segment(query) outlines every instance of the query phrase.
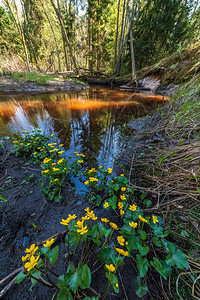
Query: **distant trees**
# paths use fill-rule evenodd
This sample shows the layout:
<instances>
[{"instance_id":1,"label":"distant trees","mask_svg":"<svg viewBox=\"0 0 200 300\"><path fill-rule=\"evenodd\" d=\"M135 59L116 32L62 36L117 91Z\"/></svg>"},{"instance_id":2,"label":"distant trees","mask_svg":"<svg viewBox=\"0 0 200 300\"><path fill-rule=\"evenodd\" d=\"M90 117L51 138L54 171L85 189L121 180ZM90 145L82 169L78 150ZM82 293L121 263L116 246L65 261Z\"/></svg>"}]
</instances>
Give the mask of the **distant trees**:
<instances>
[{"instance_id":1,"label":"distant trees","mask_svg":"<svg viewBox=\"0 0 200 300\"><path fill-rule=\"evenodd\" d=\"M132 72L132 79L135 80L135 69L154 63L166 55L182 47L199 39L200 25L200 6L198 0L99 0L3 0L4 7L0 7L0 53L13 52L22 56L27 63L27 70L31 70L31 65L44 72L51 71L67 71L82 68L92 71L105 70L116 75Z\"/></svg>"}]
</instances>

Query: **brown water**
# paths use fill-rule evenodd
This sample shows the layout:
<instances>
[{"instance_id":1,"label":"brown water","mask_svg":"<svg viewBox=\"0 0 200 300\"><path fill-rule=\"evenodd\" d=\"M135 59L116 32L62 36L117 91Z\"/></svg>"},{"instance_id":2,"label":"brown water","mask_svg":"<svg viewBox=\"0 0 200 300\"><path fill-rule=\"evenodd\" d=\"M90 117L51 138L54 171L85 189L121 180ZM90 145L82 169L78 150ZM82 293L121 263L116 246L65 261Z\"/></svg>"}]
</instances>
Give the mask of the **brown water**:
<instances>
[{"instance_id":1,"label":"brown water","mask_svg":"<svg viewBox=\"0 0 200 300\"><path fill-rule=\"evenodd\" d=\"M75 151L79 151L86 155L86 165L90 167L96 167L98 163L106 167L112 167L114 159L123 149L123 134L130 134L126 129L126 124L136 118L144 116L148 114L159 105L163 104L167 99L160 96L149 96L140 94L136 94L103 88L89 88L89 89L76 92L71 92L63 94L28 96L21 95L7 96L0 96L0 135L12 135L23 130L29 131L35 127L40 129L48 135L54 134L56 142L61 143L65 145L66 155L70 155Z\"/></svg>"}]
</instances>

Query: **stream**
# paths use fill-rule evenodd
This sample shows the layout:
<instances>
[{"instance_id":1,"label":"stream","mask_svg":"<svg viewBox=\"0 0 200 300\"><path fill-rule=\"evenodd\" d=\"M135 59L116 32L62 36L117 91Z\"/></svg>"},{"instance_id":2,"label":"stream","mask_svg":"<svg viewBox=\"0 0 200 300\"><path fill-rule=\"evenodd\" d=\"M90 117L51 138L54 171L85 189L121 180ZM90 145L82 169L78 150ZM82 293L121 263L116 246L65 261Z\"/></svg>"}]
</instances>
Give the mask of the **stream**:
<instances>
[{"instance_id":1,"label":"stream","mask_svg":"<svg viewBox=\"0 0 200 300\"><path fill-rule=\"evenodd\" d=\"M48 136L53 133L55 142L64 144L65 152L65 156L71 156L76 150L85 155L85 167L96 167L101 164L105 168L112 167L114 160L121 151L125 147L124 136L132 135L131 131L127 129L126 125L133 120L147 115L160 105L166 102L167 98L162 96L156 96L124 92L117 89L112 89L97 87L92 87L85 90L69 92L64 94L19 95L0 95L0 136L12 136L16 133L25 130L30 131L34 128L39 128Z\"/></svg>"}]
</instances>

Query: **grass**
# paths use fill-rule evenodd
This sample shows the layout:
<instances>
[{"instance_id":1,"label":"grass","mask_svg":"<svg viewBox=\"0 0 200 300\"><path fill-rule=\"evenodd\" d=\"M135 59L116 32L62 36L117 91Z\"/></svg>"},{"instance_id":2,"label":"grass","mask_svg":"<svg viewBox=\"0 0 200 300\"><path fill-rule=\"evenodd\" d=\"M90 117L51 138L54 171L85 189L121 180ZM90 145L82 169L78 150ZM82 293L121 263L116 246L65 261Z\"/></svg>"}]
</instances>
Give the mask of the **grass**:
<instances>
[{"instance_id":1,"label":"grass","mask_svg":"<svg viewBox=\"0 0 200 300\"><path fill-rule=\"evenodd\" d=\"M23 78L24 79L29 82L36 83L40 85L44 85L50 80L54 79L56 77L53 75L46 75L34 73L28 73L24 74L19 72L14 72L12 76L14 80L17 80L18 82L22 82Z\"/></svg>"}]
</instances>

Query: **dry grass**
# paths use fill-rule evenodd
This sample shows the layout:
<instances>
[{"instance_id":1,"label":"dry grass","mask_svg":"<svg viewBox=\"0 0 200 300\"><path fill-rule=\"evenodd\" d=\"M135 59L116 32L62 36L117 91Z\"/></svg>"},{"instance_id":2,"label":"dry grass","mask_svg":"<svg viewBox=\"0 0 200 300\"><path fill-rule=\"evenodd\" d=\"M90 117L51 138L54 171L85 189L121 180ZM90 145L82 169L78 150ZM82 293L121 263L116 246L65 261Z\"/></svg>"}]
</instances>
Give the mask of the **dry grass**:
<instances>
[{"instance_id":1,"label":"dry grass","mask_svg":"<svg viewBox=\"0 0 200 300\"><path fill-rule=\"evenodd\" d=\"M200 299L200 194L200 76L196 75L186 84L181 87L170 103L166 105L160 113L162 117L159 123L156 127L143 133L152 141L157 132L161 133L164 141L151 142L147 144L153 147L152 151L146 151L145 156L141 159L134 158L131 165L142 174L143 183L142 187L136 185L136 189L143 191L152 196L154 206L148 210L152 209L156 213L160 213L166 221L172 237L179 248L182 248L188 257L190 264L190 270L179 273L177 279L170 284L176 287L176 294L172 293L169 285L168 295L174 294L171 298L176 299L184 299L182 291L188 289L189 293L186 299ZM189 253L192 248L197 249L197 257L192 259ZM180 233L183 228L187 231L189 236L182 236Z\"/></svg>"},{"instance_id":2,"label":"dry grass","mask_svg":"<svg viewBox=\"0 0 200 300\"><path fill-rule=\"evenodd\" d=\"M200 74L200 42L197 43L181 50L181 51L175 53L169 57L165 58L155 65L143 68L137 72L138 78L142 78L153 75L158 77L161 81L163 83L167 84L172 83L177 84L185 82L192 78L196 74Z\"/></svg>"},{"instance_id":3,"label":"dry grass","mask_svg":"<svg viewBox=\"0 0 200 300\"><path fill-rule=\"evenodd\" d=\"M15 72L25 72L27 71L27 67L25 62L21 60L22 59L18 56L14 55L9 54L11 55L8 55L0 56L0 76L3 76L10 75Z\"/></svg>"}]
</instances>

